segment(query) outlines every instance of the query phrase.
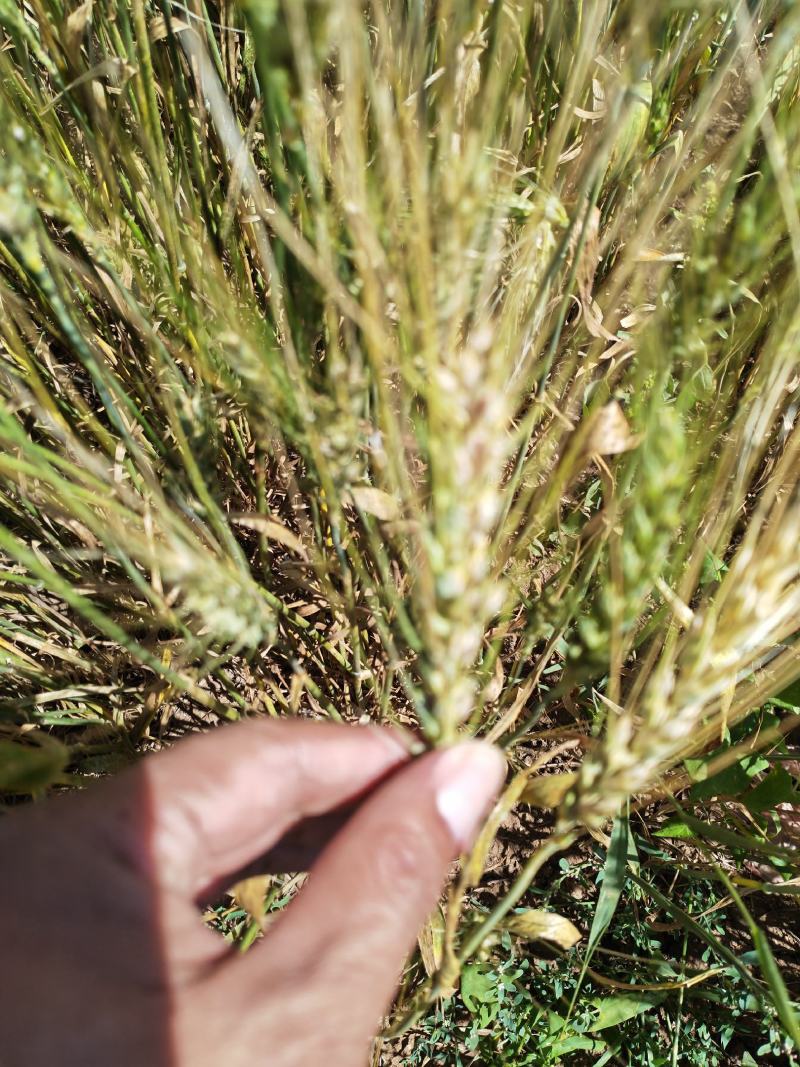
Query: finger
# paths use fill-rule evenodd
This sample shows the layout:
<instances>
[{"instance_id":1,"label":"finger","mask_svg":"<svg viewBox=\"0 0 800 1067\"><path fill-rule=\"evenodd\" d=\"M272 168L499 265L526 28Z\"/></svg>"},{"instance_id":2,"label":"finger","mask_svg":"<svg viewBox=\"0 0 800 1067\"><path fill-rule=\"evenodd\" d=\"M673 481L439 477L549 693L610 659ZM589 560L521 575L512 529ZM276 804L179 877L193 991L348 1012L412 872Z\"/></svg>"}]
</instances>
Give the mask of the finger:
<instances>
[{"instance_id":1,"label":"finger","mask_svg":"<svg viewBox=\"0 0 800 1067\"><path fill-rule=\"evenodd\" d=\"M203 900L209 904L216 896L215 890L223 889L235 883L255 876L284 873L298 873L308 871L317 860L324 849L352 816L363 801L363 796L328 812L304 819L288 829L284 836L264 853L243 867L230 874L230 879L225 885L213 886L203 894Z\"/></svg>"},{"instance_id":2,"label":"finger","mask_svg":"<svg viewBox=\"0 0 800 1067\"><path fill-rule=\"evenodd\" d=\"M505 762L499 751L483 743L471 742L425 756L394 774L361 805L320 858L298 898L281 917L258 950L226 965L225 982L237 975L235 983L245 998L252 998L290 973L304 976L304 996L288 996L285 1011L287 1055L280 1063L311 1062L324 1051L313 1044L318 1038L302 1024L303 1016L314 1015L316 1032L325 1039L325 1062L332 1065L360 1063L367 1044L391 1000L404 958L438 898L449 867L456 854L468 848L487 809L505 777Z\"/></svg>"},{"instance_id":3,"label":"finger","mask_svg":"<svg viewBox=\"0 0 800 1067\"><path fill-rule=\"evenodd\" d=\"M141 790L143 777L151 824L147 836L149 866L160 884L196 898L270 849L291 827L356 799L409 756L394 732L374 727L359 727L297 721L253 720L187 739L167 752L146 759L136 770L110 784L124 805L125 796Z\"/></svg>"}]
</instances>

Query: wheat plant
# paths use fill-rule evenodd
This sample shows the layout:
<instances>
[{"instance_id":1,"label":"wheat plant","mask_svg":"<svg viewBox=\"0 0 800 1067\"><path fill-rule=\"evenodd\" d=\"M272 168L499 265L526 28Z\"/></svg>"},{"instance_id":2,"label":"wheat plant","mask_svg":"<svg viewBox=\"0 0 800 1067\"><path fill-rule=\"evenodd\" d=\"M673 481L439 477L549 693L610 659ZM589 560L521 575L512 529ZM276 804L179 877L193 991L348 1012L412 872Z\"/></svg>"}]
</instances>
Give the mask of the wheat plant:
<instances>
[{"instance_id":1,"label":"wheat plant","mask_svg":"<svg viewBox=\"0 0 800 1067\"><path fill-rule=\"evenodd\" d=\"M452 988L460 967L519 901L544 860L585 829L597 830L630 799L678 787L684 758L702 752L748 712L800 675L800 428L800 122L800 7L779 1L641 4L631 0L186 0L0 0L0 720L3 788L23 793L70 782L92 758L170 734L170 725L282 713L394 722L438 746L467 731L502 744L514 773L487 831L450 894L444 950L418 1002ZM519 802L556 809L554 830L489 917L465 927L459 920L501 817Z\"/></svg>"}]
</instances>

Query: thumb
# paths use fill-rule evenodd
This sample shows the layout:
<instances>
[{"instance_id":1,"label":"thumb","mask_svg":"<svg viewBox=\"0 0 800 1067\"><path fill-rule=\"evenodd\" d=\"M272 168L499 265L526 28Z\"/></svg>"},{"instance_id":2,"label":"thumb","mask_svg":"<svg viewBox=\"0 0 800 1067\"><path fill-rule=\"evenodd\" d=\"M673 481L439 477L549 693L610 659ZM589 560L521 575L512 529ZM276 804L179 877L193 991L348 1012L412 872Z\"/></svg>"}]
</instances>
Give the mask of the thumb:
<instances>
[{"instance_id":1,"label":"thumb","mask_svg":"<svg viewBox=\"0 0 800 1067\"><path fill-rule=\"evenodd\" d=\"M505 777L506 764L498 749L475 740L425 755L402 769L365 801L316 862L307 885L257 950L234 964L248 993L274 988L288 972L298 976L303 986L299 1000L286 1005L289 1016L297 1010L298 1020L285 1019L291 1034L309 1033L303 1017L316 1019L309 1042L322 1042L325 1063L337 1067L362 1062L366 1049L392 999L404 961L418 931L439 898L451 861L470 845ZM298 1051L298 1062L316 1062L311 1048Z\"/></svg>"}]
</instances>

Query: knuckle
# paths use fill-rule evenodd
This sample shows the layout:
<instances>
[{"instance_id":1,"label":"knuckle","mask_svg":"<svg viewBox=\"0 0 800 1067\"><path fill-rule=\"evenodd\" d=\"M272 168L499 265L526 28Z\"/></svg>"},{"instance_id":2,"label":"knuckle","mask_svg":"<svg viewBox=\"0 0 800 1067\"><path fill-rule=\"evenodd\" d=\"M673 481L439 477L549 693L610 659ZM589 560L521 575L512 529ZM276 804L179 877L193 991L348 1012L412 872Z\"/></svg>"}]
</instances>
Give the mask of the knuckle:
<instances>
[{"instance_id":1,"label":"knuckle","mask_svg":"<svg viewBox=\"0 0 800 1067\"><path fill-rule=\"evenodd\" d=\"M380 844L374 857L374 868L373 875L378 887L393 895L417 892L421 878L425 880L425 873L430 865L429 860L430 849L422 829L406 821L385 827L378 838Z\"/></svg>"}]
</instances>

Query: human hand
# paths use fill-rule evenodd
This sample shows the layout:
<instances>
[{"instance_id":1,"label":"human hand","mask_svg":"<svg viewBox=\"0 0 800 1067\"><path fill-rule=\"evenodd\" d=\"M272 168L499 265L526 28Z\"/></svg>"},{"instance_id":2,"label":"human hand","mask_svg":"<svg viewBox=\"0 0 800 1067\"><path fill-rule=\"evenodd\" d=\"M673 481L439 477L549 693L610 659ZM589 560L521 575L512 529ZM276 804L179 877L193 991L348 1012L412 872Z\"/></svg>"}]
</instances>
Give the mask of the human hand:
<instances>
[{"instance_id":1,"label":"human hand","mask_svg":"<svg viewBox=\"0 0 800 1067\"><path fill-rule=\"evenodd\" d=\"M361 1067L416 934L438 899L450 862L469 845L505 774L499 751L472 741L413 760L390 731L295 721L257 720L194 737L81 794L55 798L0 819L0 1006L0 1066L5 1067L256 1067ZM229 885L245 870L303 870L313 861L309 881L254 948L243 956L201 923L198 905Z\"/></svg>"}]
</instances>

